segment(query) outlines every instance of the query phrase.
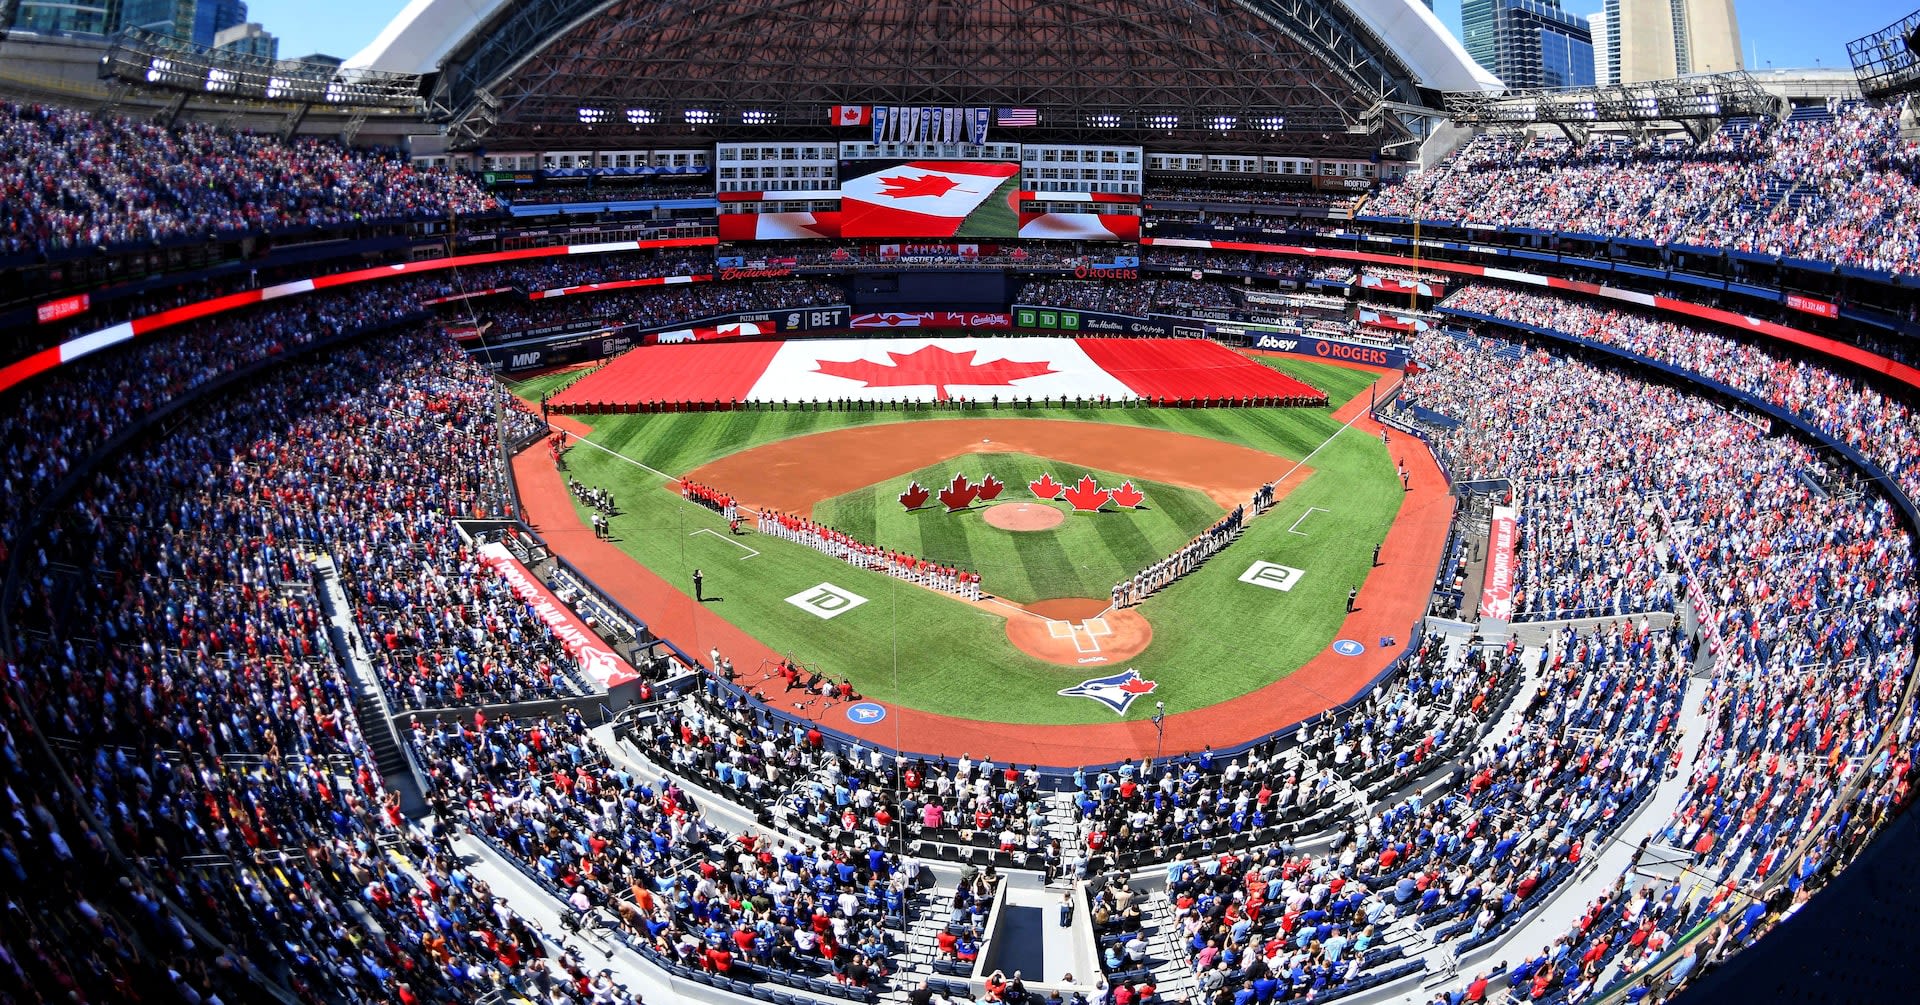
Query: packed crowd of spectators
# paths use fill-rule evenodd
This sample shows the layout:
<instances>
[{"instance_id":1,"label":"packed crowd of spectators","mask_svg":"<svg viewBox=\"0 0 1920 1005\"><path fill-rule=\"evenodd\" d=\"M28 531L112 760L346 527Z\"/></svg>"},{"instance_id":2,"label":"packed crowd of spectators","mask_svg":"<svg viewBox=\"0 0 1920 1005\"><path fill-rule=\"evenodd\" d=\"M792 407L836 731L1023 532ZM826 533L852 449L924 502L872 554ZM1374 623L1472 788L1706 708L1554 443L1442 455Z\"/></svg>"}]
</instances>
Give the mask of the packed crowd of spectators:
<instances>
[{"instance_id":1,"label":"packed crowd of spectators","mask_svg":"<svg viewBox=\"0 0 1920 1005\"><path fill-rule=\"evenodd\" d=\"M1240 307L1239 299L1230 288L1216 284L1174 279L1141 279L1136 281L1066 280L1032 281L1022 285L1015 298L1017 303L1105 312L1140 317L1153 313L1177 314L1188 309L1236 310Z\"/></svg>"},{"instance_id":2,"label":"packed crowd of spectators","mask_svg":"<svg viewBox=\"0 0 1920 1005\"><path fill-rule=\"evenodd\" d=\"M709 283L627 289L565 297L558 300L517 303L481 302L473 316L489 326L490 337L504 336L552 326L590 322L650 326L760 309L832 305L846 302L846 292L837 284L804 280L791 280L744 284Z\"/></svg>"},{"instance_id":3,"label":"packed crowd of spectators","mask_svg":"<svg viewBox=\"0 0 1920 1005\"><path fill-rule=\"evenodd\" d=\"M13 254L201 236L224 231L259 232L294 226L329 225L368 220L431 218L492 210L496 202L463 174L417 168L396 151L357 151L328 141L301 139L289 142L192 123L168 127L67 109L0 103L0 246L0 253Z\"/></svg>"},{"instance_id":4,"label":"packed crowd of spectators","mask_svg":"<svg viewBox=\"0 0 1920 1005\"><path fill-rule=\"evenodd\" d=\"M894 968L895 946L881 921L890 913L904 913L915 875L873 838L856 848L775 840L751 832L731 834L707 820L692 795L668 778L641 779L598 745L576 713L566 719L416 726L410 743L429 771L444 811L465 819L472 831L527 867L584 927L607 919L633 944L672 964L737 980L770 971L827 977L862 989L878 985Z\"/></svg>"},{"instance_id":5,"label":"packed crowd of spectators","mask_svg":"<svg viewBox=\"0 0 1920 1005\"><path fill-rule=\"evenodd\" d=\"M437 281L420 292L424 299L508 288L522 294L590 284L644 278L713 274L714 264L711 255L694 255L681 248L586 256L561 255L553 258L447 270L435 275Z\"/></svg>"},{"instance_id":6,"label":"packed crowd of spectators","mask_svg":"<svg viewBox=\"0 0 1920 1005\"><path fill-rule=\"evenodd\" d=\"M1319 192L1307 187L1262 189L1246 181L1227 181L1217 185L1203 185L1190 182L1180 184L1156 182L1149 185L1144 199L1184 202L1220 202L1242 204L1323 208L1347 208L1357 196L1351 194Z\"/></svg>"},{"instance_id":7,"label":"packed crowd of spectators","mask_svg":"<svg viewBox=\"0 0 1920 1005\"><path fill-rule=\"evenodd\" d=\"M1899 137L1900 107L1845 103L1824 114L1795 115L1782 125L1734 121L1703 143L1654 137L1638 144L1621 138L1599 138L1577 149L1562 137L1487 133L1474 138L1440 166L1383 189L1366 205L1364 213L1585 233L1771 254L1909 274L1920 268L1920 163L1913 142Z\"/></svg>"},{"instance_id":8,"label":"packed crowd of spectators","mask_svg":"<svg viewBox=\"0 0 1920 1005\"><path fill-rule=\"evenodd\" d=\"M1716 713L1678 811L1660 826L1660 839L1688 852L1692 874L1742 890L1773 879L1795 889L1851 851L1905 795L1912 766L1901 745L1881 752L1879 744L1914 725L1893 720L1913 659L1912 543L1886 499L1874 492L1828 493L1808 484L1802 474L1824 468L1815 449L1791 437L1767 436L1752 419L1677 390L1536 348L1472 336L1427 334L1416 343L1422 370L1408 379L1407 394L1464 422L1429 434L1461 478L1507 477L1521 484L1566 482L1598 495L1617 485L1658 506L1667 543L1683 564L1682 589L1702 605L1703 635L1718 654L1705 705ZM1865 442L1865 431L1898 414L1871 390L1804 363L1781 371L1808 375L1782 386L1820 388L1797 408L1815 425L1863 445L1863 452L1896 471L1912 452L1896 429L1885 448ZM1828 818L1847 781L1861 768L1869 772L1847 815ZM1695 359L1690 334L1672 331L1671 352ZM1803 840L1809 853L1796 863L1786 857ZM1901 474L1904 490L1913 493L1911 464ZM1524 512L1536 524L1554 517ZM1529 324L1554 320L1529 313Z\"/></svg>"},{"instance_id":9,"label":"packed crowd of spectators","mask_svg":"<svg viewBox=\"0 0 1920 1005\"><path fill-rule=\"evenodd\" d=\"M1345 714L1322 720L1299 731L1289 743L1270 739L1242 757L1216 764L1211 754L1154 765L1128 765L1095 774L1076 772L1074 797L1079 845L1093 854L1126 855L1123 864L1146 853L1164 854L1167 849L1232 835L1273 833L1265 829L1284 825L1301 834L1345 817L1338 806L1357 789L1389 790L1436 769L1486 727L1518 684L1517 665L1504 657L1484 666L1478 659L1448 661L1445 647L1429 642L1420 649L1406 672L1381 694Z\"/></svg>"},{"instance_id":10,"label":"packed crowd of spectators","mask_svg":"<svg viewBox=\"0 0 1920 1005\"><path fill-rule=\"evenodd\" d=\"M509 205L530 205L640 201L676 199L711 199L714 194L713 181L708 177L700 180L688 180L673 178L650 178L643 180L603 180L592 184L549 182L534 186L499 186L490 190L490 194Z\"/></svg>"},{"instance_id":11,"label":"packed crowd of spectators","mask_svg":"<svg viewBox=\"0 0 1920 1005\"><path fill-rule=\"evenodd\" d=\"M1166 884L1207 1001L1233 1002L1242 988L1287 1000L1321 995L1402 956L1402 932L1423 931L1435 942L1471 945L1492 938L1515 921L1610 837L1669 770L1688 673L1686 654L1671 633L1639 631L1625 620L1581 637L1566 629L1547 646L1538 687L1510 731L1488 738L1476 753L1454 760L1450 782L1432 801L1416 795L1346 825L1324 855L1294 854L1285 844L1169 863Z\"/></svg>"}]
</instances>

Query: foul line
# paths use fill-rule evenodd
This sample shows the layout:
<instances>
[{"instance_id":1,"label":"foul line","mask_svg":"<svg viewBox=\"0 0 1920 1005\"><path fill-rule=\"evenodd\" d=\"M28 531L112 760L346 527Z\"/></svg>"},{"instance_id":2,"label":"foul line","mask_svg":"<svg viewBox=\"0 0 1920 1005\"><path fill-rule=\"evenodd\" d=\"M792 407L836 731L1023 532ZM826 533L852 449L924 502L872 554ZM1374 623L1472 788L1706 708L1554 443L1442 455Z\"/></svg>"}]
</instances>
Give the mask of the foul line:
<instances>
[{"instance_id":1,"label":"foul line","mask_svg":"<svg viewBox=\"0 0 1920 1005\"><path fill-rule=\"evenodd\" d=\"M666 473L605 446L565 430L556 430L568 438L568 443L585 445L593 447L659 477L679 482L679 477ZM550 430L556 428L549 425Z\"/></svg>"},{"instance_id":2,"label":"foul line","mask_svg":"<svg viewBox=\"0 0 1920 1005\"><path fill-rule=\"evenodd\" d=\"M1330 512L1328 509L1311 505L1294 523L1287 532L1301 536L1310 536L1303 532L1299 532L1297 528L1313 511Z\"/></svg>"},{"instance_id":3,"label":"foul line","mask_svg":"<svg viewBox=\"0 0 1920 1005\"><path fill-rule=\"evenodd\" d=\"M1366 409L1361 409L1344 424L1326 437L1322 442L1279 477L1272 482L1276 489L1342 433L1348 430L1363 417L1372 414ZM1117 609L1111 602L1098 616L1103 618ZM1394 384L1387 389L1389 394L1397 390L1402 381L1396 380Z\"/></svg>"},{"instance_id":4,"label":"foul line","mask_svg":"<svg viewBox=\"0 0 1920 1005\"><path fill-rule=\"evenodd\" d=\"M716 531L709 528L700 528L687 536L696 536L702 534L707 534L747 551L749 554L738 559L743 561L760 555L760 552L734 540L730 537L721 535Z\"/></svg>"}]
</instances>

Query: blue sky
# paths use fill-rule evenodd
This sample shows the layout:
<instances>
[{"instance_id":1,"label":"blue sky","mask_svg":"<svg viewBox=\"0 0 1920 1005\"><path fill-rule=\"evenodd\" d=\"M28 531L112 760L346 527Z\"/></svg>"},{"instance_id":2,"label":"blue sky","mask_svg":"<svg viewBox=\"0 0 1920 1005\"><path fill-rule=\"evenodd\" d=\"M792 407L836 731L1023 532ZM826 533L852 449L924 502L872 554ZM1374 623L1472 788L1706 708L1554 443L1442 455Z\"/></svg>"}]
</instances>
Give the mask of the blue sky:
<instances>
[{"instance_id":1,"label":"blue sky","mask_svg":"<svg viewBox=\"0 0 1920 1005\"><path fill-rule=\"evenodd\" d=\"M1846 42L1885 26L1913 10L1917 0L1850 0L1829 4L1810 4L1804 0L1736 0L1736 15L1741 27L1743 46L1751 61L1757 49L1756 68L1813 66L1846 67ZM249 0L250 19L262 23L282 40L282 56L304 55L315 51L346 57L361 49L406 3L402 0ZM1436 12L1458 33L1459 0L1436 0ZM1600 10L1603 0L1562 0L1571 12L1586 14Z\"/></svg>"}]
</instances>

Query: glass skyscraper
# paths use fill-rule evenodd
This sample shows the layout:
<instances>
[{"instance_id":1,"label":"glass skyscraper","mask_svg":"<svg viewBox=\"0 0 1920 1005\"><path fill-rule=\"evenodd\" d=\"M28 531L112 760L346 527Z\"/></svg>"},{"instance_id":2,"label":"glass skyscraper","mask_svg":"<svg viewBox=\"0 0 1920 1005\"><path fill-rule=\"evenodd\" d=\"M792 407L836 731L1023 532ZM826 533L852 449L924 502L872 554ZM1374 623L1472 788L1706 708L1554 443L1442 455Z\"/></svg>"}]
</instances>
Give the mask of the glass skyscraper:
<instances>
[{"instance_id":1,"label":"glass skyscraper","mask_svg":"<svg viewBox=\"0 0 1920 1005\"><path fill-rule=\"evenodd\" d=\"M1595 82L1593 42L1586 20L1562 10L1558 0L1464 0L1462 7L1462 41L1469 55L1510 88L1588 86Z\"/></svg>"}]
</instances>

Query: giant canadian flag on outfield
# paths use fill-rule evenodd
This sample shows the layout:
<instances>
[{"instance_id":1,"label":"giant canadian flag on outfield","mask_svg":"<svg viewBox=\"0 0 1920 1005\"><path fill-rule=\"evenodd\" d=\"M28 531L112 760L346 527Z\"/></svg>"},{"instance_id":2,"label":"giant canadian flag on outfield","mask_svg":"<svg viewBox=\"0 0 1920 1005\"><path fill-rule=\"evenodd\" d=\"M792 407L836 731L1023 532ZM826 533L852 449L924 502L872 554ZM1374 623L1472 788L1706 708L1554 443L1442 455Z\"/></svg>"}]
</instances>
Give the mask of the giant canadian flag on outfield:
<instances>
[{"instance_id":1,"label":"giant canadian flag on outfield","mask_svg":"<svg viewBox=\"0 0 1920 1005\"><path fill-rule=\"evenodd\" d=\"M1019 164L1002 162L963 162L919 161L893 164L842 181L841 235L847 237L953 237L969 216L998 193L1003 200L1017 192ZM1009 219L1001 236L1012 236L1015 224ZM1011 218L1013 205L1004 206Z\"/></svg>"},{"instance_id":2,"label":"giant canadian flag on outfield","mask_svg":"<svg viewBox=\"0 0 1920 1005\"><path fill-rule=\"evenodd\" d=\"M784 342L745 397L759 401L855 398L869 400L908 401L1043 397L1133 399L1136 395L1128 386L1092 360L1075 339L1017 339L960 337L923 339L809 339Z\"/></svg>"}]
</instances>

